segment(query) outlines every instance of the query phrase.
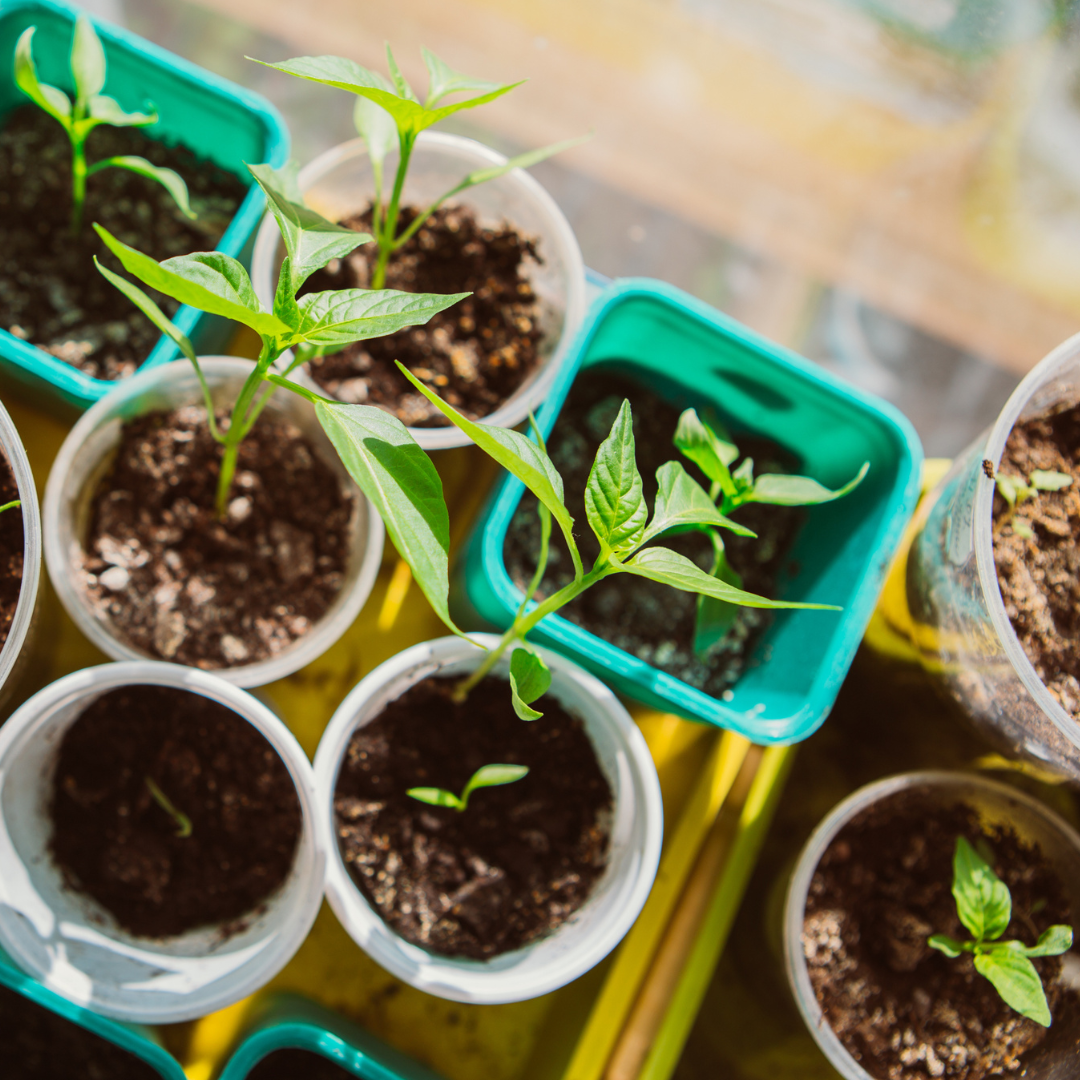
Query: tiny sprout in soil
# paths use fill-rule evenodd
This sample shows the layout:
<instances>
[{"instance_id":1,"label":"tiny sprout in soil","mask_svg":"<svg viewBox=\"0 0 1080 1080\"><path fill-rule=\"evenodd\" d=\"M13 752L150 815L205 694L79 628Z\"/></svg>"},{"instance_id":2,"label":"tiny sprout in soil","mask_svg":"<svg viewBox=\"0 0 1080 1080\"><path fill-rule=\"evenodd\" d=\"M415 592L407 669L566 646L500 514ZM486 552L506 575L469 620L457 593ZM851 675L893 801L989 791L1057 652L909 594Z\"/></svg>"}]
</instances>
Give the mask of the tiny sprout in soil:
<instances>
[{"instance_id":1,"label":"tiny sprout in soil","mask_svg":"<svg viewBox=\"0 0 1080 1080\"><path fill-rule=\"evenodd\" d=\"M463 813L467 807L471 793L480 788L500 786L512 783L524 778L529 772L529 768L521 765L505 764L491 764L480 767L468 781L460 797L444 789L428 787L417 787L409 789L407 793L410 797L430 805L451 808Z\"/></svg>"},{"instance_id":2,"label":"tiny sprout in soil","mask_svg":"<svg viewBox=\"0 0 1080 1080\"><path fill-rule=\"evenodd\" d=\"M1023 477L1009 474L995 473L993 463L987 459L983 459L983 473L995 482L997 490L1009 507L1007 520L1011 520L1012 529L1017 535L1029 539L1033 538L1034 534L1028 523L1013 516L1017 507L1030 498L1041 492L1050 492L1059 491L1071 485L1072 477L1065 473L1051 470L1034 470L1025 482Z\"/></svg>"},{"instance_id":3,"label":"tiny sprout in soil","mask_svg":"<svg viewBox=\"0 0 1080 1080\"><path fill-rule=\"evenodd\" d=\"M155 802L172 818L177 827L176 837L186 839L192 835L193 829L190 818L178 810L153 779L148 776L144 778L146 786Z\"/></svg>"},{"instance_id":4,"label":"tiny sprout in soil","mask_svg":"<svg viewBox=\"0 0 1080 1080\"><path fill-rule=\"evenodd\" d=\"M427 49L421 50L429 75L428 93L423 105L401 73L387 45L390 80L347 59L334 56L302 57L267 66L300 78L349 91L357 96L354 112L355 126L367 145L374 178L373 226L379 254L372 278L372 288L383 288L390 255L404 245L449 198L474 186L496 178L516 168L526 168L588 139L588 135L521 154L502 165L473 171L419 214L399 235L397 229L402 194L416 137L424 130L455 113L491 102L522 83L501 85L469 77L455 71ZM386 157L397 146L399 160L388 205L383 204L383 168ZM464 101L438 106L445 97L461 93L474 94Z\"/></svg>"},{"instance_id":5,"label":"tiny sprout in soil","mask_svg":"<svg viewBox=\"0 0 1080 1080\"><path fill-rule=\"evenodd\" d=\"M81 14L76 21L70 58L70 66L75 95L74 101L62 90L39 81L32 53L32 39L37 27L31 26L22 33L16 45L14 61L15 83L39 107L62 125L70 140L72 152L72 199L71 232L76 235L81 227L88 178L109 167L123 168L157 182L170 194L183 214L192 220L195 216L189 204L188 190L182 178L174 170L155 166L142 157L127 155L107 158L88 166L86 156L86 143L91 130L102 124L120 127L144 127L157 123L158 115L153 109L145 113L125 113L115 99L101 93L106 81L106 59L102 45L89 19Z\"/></svg>"},{"instance_id":6,"label":"tiny sprout in soil","mask_svg":"<svg viewBox=\"0 0 1080 1080\"><path fill-rule=\"evenodd\" d=\"M0 513L10 509L21 507L21 500L13 500L1 506L0 507Z\"/></svg>"},{"instance_id":7,"label":"tiny sprout in soil","mask_svg":"<svg viewBox=\"0 0 1080 1080\"><path fill-rule=\"evenodd\" d=\"M972 936L973 940L961 942L943 934L935 934L928 939L928 944L953 959L966 952L973 954L975 969L991 982L1003 1000L1013 1009L1045 1027L1051 1026L1051 1017L1040 977L1030 958L1060 955L1072 947L1073 928L1056 924L1043 932L1034 946L1026 946L1018 940L1000 941L1012 918L1012 899L1008 887L965 839L961 836L957 841L954 857L954 877L952 889L960 921Z\"/></svg>"}]
</instances>

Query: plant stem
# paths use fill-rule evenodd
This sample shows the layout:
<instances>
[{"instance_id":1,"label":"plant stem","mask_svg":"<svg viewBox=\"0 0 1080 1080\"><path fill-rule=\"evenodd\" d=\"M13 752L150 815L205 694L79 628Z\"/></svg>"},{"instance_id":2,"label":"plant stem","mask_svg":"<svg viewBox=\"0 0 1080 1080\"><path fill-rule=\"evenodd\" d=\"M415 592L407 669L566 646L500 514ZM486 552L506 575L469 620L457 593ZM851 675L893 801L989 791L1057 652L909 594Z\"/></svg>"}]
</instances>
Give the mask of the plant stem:
<instances>
[{"instance_id":1,"label":"plant stem","mask_svg":"<svg viewBox=\"0 0 1080 1080\"><path fill-rule=\"evenodd\" d=\"M384 289L388 261L393 249L403 187L413 147L415 136L402 137L400 148L400 158L391 199L386 211L382 230L377 238L379 251L376 267L372 276L371 285L372 290Z\"/></svg>"},{"instance_id":2,"label":"plant stem","mask_svg":"<svg viewBox=\"0 0 1080 1080\"><path fill-rule=\"evenodd\" d=\"M240 444L250 428L250 424L245 427L249 407L260 385L266 378L266 368L271 361L271 348L269 342L264 340L258 363L246 380L231 413L229 429L224 436L224 450L216 497L216 512L219 519L224 520L227 515L228 501L233 478L235 473Z\"/></svg>"},{"instance_id":3,"label":"plant stem","mask_svg":"<svg viewBox=\"0 0 1080 1080\"><path fill-rule=\"evenodd\" d=\"M77 236L81 230L86 191L87 167L85 152L85 140L71 136L72 154L73 199L71 221L71 232L73 236Z\"/></svg>"},{"instance_id":4,"label":"plant stem","mask_svg":"<svg viewBox=\"0 0 1080 1080\"><path fill-rule=\"evenodd\" d=\"M17 499L9 502L1 506L0 507L0 513L12 508L21 507L21 501Z\"/></svg>"}]
</instances>

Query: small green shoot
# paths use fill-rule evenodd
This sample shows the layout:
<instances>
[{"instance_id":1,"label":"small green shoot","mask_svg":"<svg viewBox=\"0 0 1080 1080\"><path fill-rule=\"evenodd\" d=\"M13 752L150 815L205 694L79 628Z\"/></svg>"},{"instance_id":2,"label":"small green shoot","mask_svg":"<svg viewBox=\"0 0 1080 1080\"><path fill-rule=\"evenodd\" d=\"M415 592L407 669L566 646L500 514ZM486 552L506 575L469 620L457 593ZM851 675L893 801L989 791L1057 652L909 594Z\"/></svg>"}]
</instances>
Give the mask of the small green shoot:
<instances>
[{"instance_id":1,"label":"small green shoot","mask_svg":"<svg viewBox=\"0 0 1080 1080\"><path fill-rule=\"evenodd\" d=\"M70 58L70 66L75 94L74 101L62 90L39 81L32 53L32 40L37 27L28 27L17 40L14 58L15 83L37 105L61 124L69 138L72 154L72 199L71 232L77 235L81 228L88 178L109 167L122 168L154 181L164 187L186 217L193 220L186 183L174 170L156 166L139 156L115 156L87 165L86 144L90 131L102 124L120 127L146 127L159 121L156 111L128 113L111 97L102 94L106 79L106 58L101 42L88 16L80 15L76 21Z\"/></svg>"},{"instance_id":2,"label":"small green shoot","mask_svg":"<svg viewBox=\"0 0 1080 1080\"><path fill-rule=\"evenodd\" d=\"M9 502L1 506L0 507L0 513L10 509L21 507L21 501L17 499Z\"/></svg>"},{"instance_id":3,"label":"small green shoot","mask_svg":"<svg viewBox=\"0 0 1080 1080\"><path fill-rule=\"evenodd\" d=\"M1051 1016L1040 976L1029 958L1059 955L1069 950L1073 942L1073 928L1056 924L1043 932L1034 946L1026 946L1018 940L1000 941L1012 918L1012 899L1008 887L965 839L961 836L957 841L954 856L954 876L952 888L960 920L974 940L961 942L943 934L935 934L928 939L928 944L953 959L966 952L973 954L975 969L990 981L1007 1005L1045 1027L1051 1026Z\"/></svg>"},{"instance_id":4,"label":"small green shoot","mask_svg":"<svg viewBox=\"0 0 1080 1080\"><path fill-rule=\"evenodd\" d=\"M172 818L176 825L176 837L186 839L192 835L193 828L190 818L178 810L153 779L148 776L143 779L154 801Z\"/></svg>"},{"instance_id":5,"label":"small green shoot","mask_svg":"<svg viewBox=\"0 0 1080 1080\"><path fill-rule=\"evenodd\" d=\"M390 80L348 59L335 56L301 57L274 64L254 61L294 76L351 92L357 99L354 110L355 126L367 145L375 183L373 206L373 230L379 253L370 284L376 289L384 287L389 256L405 244L448 199L471 187L492 180L516 168L526 168L586 140L588 136L572 139L518 155L503 165L474 170L418 214L408 227L398 233L398 220L409 163L419 133L453 114L494 101L522 83L500 84L474 79L455 71L427 49L421 50L429 75L428 93L423 104L403 77L388 45L387 52ZM396 147L400 153L389 203L384 208L383 171L386 158ZM463 93L473 96L451 104L439 104L445 97Z\"/></svg>"},{"instance_id":6,"label":"small green shoot","mask_svg":"<svg viewBox=\"0 0 1080 1080\"><path fill-rule=\"evenodd\" d=\"M988 459L983 459L983 470L987 477L994 480L997 490L1009 507L1008 513L1005 520L1010 522L1013 532L1026 539L1034 539L1034 533L1028 522L1015 516L1016 509L1029 499L1041 492L1053 492L1062 490L1072 484L1072 477L1068 474L1052 470L1034 470L1025 482L1023 477L1010 474L996 473L992 462Z\"/></svg>"},{"instance_id":7,"label":"small green shoot","mask_svg":"<svg viewBox=\"0 0 1080 1080\"><path fill-rule=\"evenodd\" d=\"M419 787L408 789L407 794L411 797L426 804L454 809L460 812L465 812L471 793L480 788L506 785L524 778L529 772L529 767L509 764L489 764L478 769L468 781L460 797L444 789L428 787Z\"/></svg>"}]
</instances>

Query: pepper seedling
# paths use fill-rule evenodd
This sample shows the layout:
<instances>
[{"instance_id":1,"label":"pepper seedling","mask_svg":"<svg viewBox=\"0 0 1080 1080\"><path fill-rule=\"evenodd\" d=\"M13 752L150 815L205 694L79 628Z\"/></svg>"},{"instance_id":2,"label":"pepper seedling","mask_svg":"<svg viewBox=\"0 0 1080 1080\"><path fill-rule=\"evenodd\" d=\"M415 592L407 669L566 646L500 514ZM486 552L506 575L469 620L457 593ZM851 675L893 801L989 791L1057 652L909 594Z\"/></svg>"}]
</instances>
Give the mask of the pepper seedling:
<instances>
[{"instance_id":1,"label":"pepper seedling","mask_svg":"<svg viewBox=\"0 0 1080 1080\"><path fill-rule=\"evenodd\" d=\"M219 252L194 253L158 262L121 242L95 222L95 229L126 270L147 285L186 305L231 319L252 329L261 339L260 354L234 405L226 428L220 431L215 419L214 402L191 342L140 288L95 261L100 272L150 318L157 327L172 338L196 370L203 391L211 435L224 449L216 496L217 514L225 519L240 446L278 385L333 409L339 407L303 389L285 377L304 359L301 352L282 375L273 366L287 349L300 345L333 347L380 336L422 323L469 294L443 295L347 289L296 295L307 278L335 258L342 258L371 237L331 223L305 205L297 187L295 162L278 171L262 164L248 167L262 188L281 231L287 254L281 266L271 312L264 309L241 262Z\"/></svg>"},{"instance_id":2,"label":"pepper seedling","mask_svg":"<svg viewBox=\"0 0 1080 1080\"><path fill-rule=\"evenodd\" d=\"M372 167L375 190L372 205L372 227L378 247L377 263L371 278L372 288L383 288L390 256L404 245L447 200L465 190L498 177L516 168L527 168L555 154L586 141L590 136L576 138L518 155L502 165L475 170L429 205L400 234L397 229L404 183L418 134L453 114L493 101L523 83L500 84L472 78L457 72L425 48L421 51L429 74L428 92L423 105L403 76L387 44L390 80L348 59L335 56L299 57L279 63L256 62L299 78L348 91L358 97L354 109L355 127L366 143ZM383 170L386 158L396 146L400 153L389 203L383 208ZM445 97L460 93L476 95L455 103L438 105Z\"/></svg>"},{"instance_id":3,"label":"pepper seedling","mask_svg":"<svg viewBox=\"0 0 1080 1080\"><path fill-rule=\"evenodd\" d=\"M185 839L191 836L193 831L192 823L189 817L178 810L157 784L150 776L144 777L146 786L155 802L172 818L177 827L176 836L181 839Z\"/></svg>"},{"instance_id":4,"label":"pepper seedling","mask_svg":"<svg viewBox=\"0 0 1080 1080\"><path fill-rule=\"evenodd\" d=\"M1030 958L1060 955L1072 947L1073 928L1056 924L1043 932L1034 946L1026 946L1018 940L1000 941L1012 918L1012 900L1009 888L964 837L958 837L954 854L954 874L952 890L960 920L974 940L962 942L943 934L935 934L928 939L928 945L953 959L965 953L973 954L975 969L991 982L1001 997L1011 1008L1045 1027L1051 1026L1051 1016L1041 980Z\"/></svg>"},{"instance_id":5,"label":"pepper seedling","mask_svg":"<svg viewBox=\"0 0 1080 1080\"><path fill-rule=\"evenodd\" d=\"M1014 533L1026 539L1032 539L1035 535L1029 524L1022 519L1015 518L1015 511L1022 503L1042 492L1060 491L1072 484L1072 477L1068 474L1052 470L1034 470L1029 476L1026 483L1023 477L995 472L993 464L989 459L983 459L983 471L987 477L994 480L998 492L1008 505L1009 511L1006 520L1010 522Z\"/></svg>"},{"instance_id":6,"label":"pepper seedling","mask_svg":"<svg viewBox=\"0 0 1080 1080\"><path fill-rule=\"evenodd\" d=\"M417 787L409 789L406 793L412 798L431 805L449 808L462 812L466 810L470 796L476 789L505 785L524 778L529 772L529 768L521 765L503 764L491 764L480 767L468 781L460 797L444 789L429 787Z\"/></svg>"},{"instance_id":7,"label":"pepper seedling","mask_svg":"<svg viewBox=\"0 0 1080 1080\"><path fill-rule=\"evenodd\" d=\"M109 167L122 168L152 180L164 187L185 216L194 219L185 182L174 170L154 165L143 157L131 155L113 156L88 165L86 154L87 139L91 131L103 124L119 127L146 127L159 121L157 111L126 113L115 99L101 93L106 81L106 58L101 42L88 16L80 15L76 21L70 58L70 66L75 94L74 102L63 90L39 81L32 53L32 40L37 28L30 26L19 37L14 54L14 75L16 84L37 105L61 124L70 139L72 157L72 199L71 232L76 235L81 228L88 178Z\"/></svg>"},{"instance_id":8,"label":"pepper seedling","mask_svg":"<svg viewBox=\"0 0 1080 1080\"><path fill-rule=\"evenodd\" d=\"M680 415L673 441L676 448L699 467L710 482L709 497L717 504L722 515L729 516L745 504L754 503L782 506L805 506L816 505L842 498L859 485L868 472L870 463L865 461L854 477L835 491L806 476L767 473L754 477L754 460L746 456L735 470L729 468L740 456L739 449L718 423L701 418L694 409L687 409ZM723 639L733 625L738 608L737 604L711 595L699 594L695 624L694 651L700 655L706 654L712 646ZM742 578L730 565L719 528L709 524L697 524L695 528L707 534L713 546L712 576L737 588L742 587Z\"/></svg>"}]
</instances>

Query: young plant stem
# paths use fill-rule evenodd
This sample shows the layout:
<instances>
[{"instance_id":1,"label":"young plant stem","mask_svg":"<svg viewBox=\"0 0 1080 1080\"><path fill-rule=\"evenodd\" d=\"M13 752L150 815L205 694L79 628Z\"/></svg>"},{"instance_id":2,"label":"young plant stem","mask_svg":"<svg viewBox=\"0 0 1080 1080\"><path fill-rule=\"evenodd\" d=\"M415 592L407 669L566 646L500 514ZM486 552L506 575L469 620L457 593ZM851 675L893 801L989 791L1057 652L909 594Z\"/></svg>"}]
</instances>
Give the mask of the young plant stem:
<instances>
[{"instance_id":1,"label":"young plant stem","mask_svg":"<svg viewBox=\"0 0 1080 1080\"><path fill-rule=\"evenodd\" d=\"M371 289L380 290L385 287L386 271L389 258L394 249L394 241L400 207L400 201L415 137L402 138L400 146L400 158L395 178L394 188L386 211L382 229L378 236L378 258L371 282Z\"/></svg>"},{"instance_id":2,"label":"young plant stem","mask_svg":"<svg viewBox=\"0 0 1080 1080\"><path fill-rule=\"evenodd\" d=\"M7 510L21 506L21 501L18 499L8 502L0 507L0 513L1 513Z\"/></svg>"},{"instance_id":3,"label":"young plant stem","mask_svg":"<svg viewBox=\"0 0 1080 1080\"><path fill-rule=\"evenodd\" d=\"M72 162L73 196L71 222L71 232L73 236L77 236L81 230L86 191L86 183L88 172L85 150L85 142L72 136L71 140L72 150Z\"/></svg>"}]
</instances>

